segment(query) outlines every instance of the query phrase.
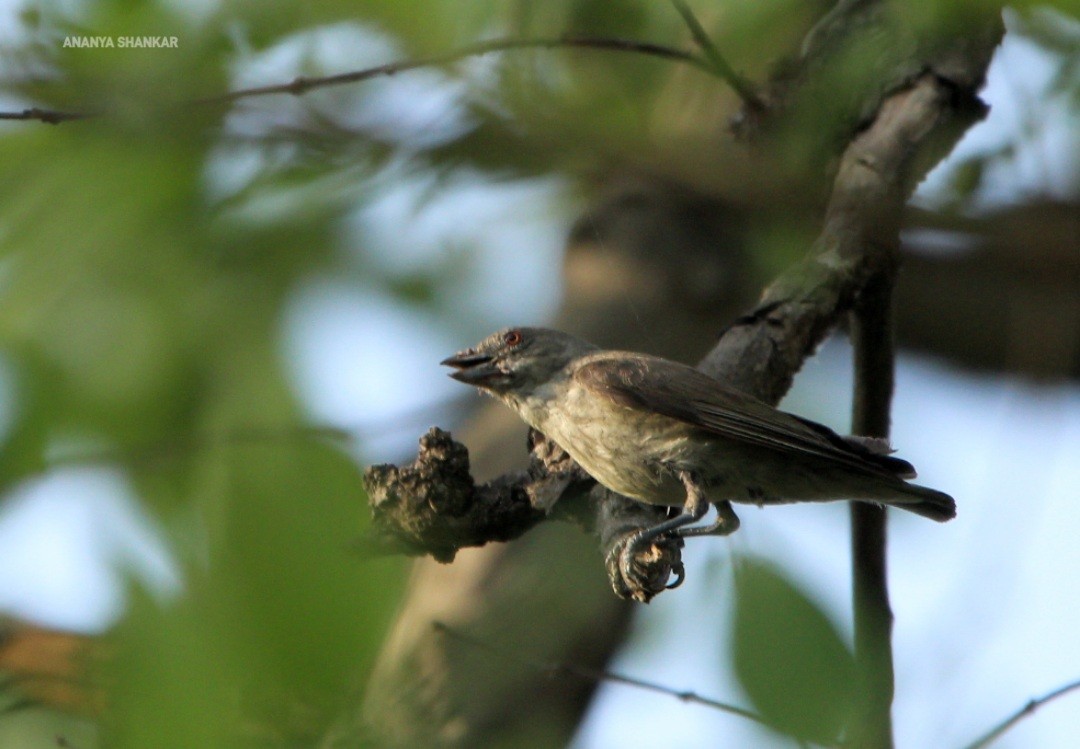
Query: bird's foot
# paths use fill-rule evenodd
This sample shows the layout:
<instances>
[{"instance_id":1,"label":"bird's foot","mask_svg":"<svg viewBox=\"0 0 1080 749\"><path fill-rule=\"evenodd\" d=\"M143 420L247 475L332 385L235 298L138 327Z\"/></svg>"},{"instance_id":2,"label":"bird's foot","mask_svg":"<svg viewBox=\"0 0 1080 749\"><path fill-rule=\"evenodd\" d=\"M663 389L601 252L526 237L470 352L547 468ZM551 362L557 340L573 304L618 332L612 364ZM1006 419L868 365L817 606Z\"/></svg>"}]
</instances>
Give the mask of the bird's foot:
<instances>
[{"instance_id":1,"label":"bird's foot","mask_svg":"<svg viewBox=\"0 0 1080 749\"><path fill-rule=\"evenodd\" d=\"M618 596L646 603L663 590L680 586L685 578L685 570L681 561L682 540L676 536L667 534L650 538L646 530L639 530L625 536L612 547L608 554L605 564L615 592ZM673 574L676 580L668 584Z\"/></svg>"}]
</instances>

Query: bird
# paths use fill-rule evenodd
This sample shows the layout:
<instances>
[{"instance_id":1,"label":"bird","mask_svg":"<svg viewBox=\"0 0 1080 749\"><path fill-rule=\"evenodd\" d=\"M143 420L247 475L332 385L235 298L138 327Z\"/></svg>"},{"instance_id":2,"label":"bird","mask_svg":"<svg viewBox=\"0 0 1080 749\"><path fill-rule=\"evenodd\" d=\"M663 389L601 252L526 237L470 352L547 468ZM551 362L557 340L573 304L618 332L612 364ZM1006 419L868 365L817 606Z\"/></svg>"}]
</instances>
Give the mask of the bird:
<instances>
[{"instance_id":1,"label":"bird","mask_svg":"<svg viewBox=\"0 0 1080 749\"><path fill-rule=\"evenodd\" d=\"M643 503L679 508L679 514L636 532L621 549L620 568L628 576L635 554L661 536L729 535L741 524L730 503L765 505L847 499L900 508L939 522L955 517L955 500L946 493L907 482L917 475L911 463L893 456L885 440L840 435L822 424L778 409L684 364L642 353L605 350L566 332L538 327L511 327L498 331L474 346L441 361L454 370L450 376L500 399L530 425L560 446L597 482L617 493ZM696 525L713 505L717 516L710 524Z\"/></svg>"}]
</instances>

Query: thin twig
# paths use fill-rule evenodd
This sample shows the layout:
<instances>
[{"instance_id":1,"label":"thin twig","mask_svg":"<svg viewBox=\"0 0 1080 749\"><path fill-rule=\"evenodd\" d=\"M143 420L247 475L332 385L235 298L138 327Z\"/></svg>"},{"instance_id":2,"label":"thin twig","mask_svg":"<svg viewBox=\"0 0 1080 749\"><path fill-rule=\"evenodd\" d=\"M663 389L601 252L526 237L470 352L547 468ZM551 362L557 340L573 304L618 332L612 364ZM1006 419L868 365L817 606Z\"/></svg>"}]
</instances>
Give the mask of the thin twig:
<instances>
[{"instance_id":1,"label":"thin twig","mask_svg":"<svg viewBox=\"0 0 1080 749\"><path fill-rule=\"evenodd\" d=\"M1073 691L1080 690L1080 679L1060 687L1039 698L1033 699L982 736L964 747L964 749L983 749L988 746L1022 719L1031 715L1039 708L1044 706L1048 703Z\"/></svg>"},{"instance_id":2,"label":"thin twig","mask_svg":"<svg viewBox=\"0 0 1080 749\"><path fill-rule=\"evenodd\" d=\"M48 124L58 124L69 121L88 119L97 116L96 114L77 112L68 112L56 110L49 110L35 107L16 112L0 112L0 120L27 121L38 121Z\"/></svg>"},{"instance_id":3,"label":"thin twig","mask_svg":"<svg viewBox=\"0 0 1080 749\"><path fill-rule=\"evenodd\" d=\"M540 671L554 674L561 673L570 674L589 681L600 682L614 682L670 696L685 702L698 704L745 718L766 726L770 725L764 718L750 710L699 695L695 692L675 689L641 679L602 670L597 670L566 662L547 664L527 659L499 648L489 643L456 630L442 622L433 622L436 631L476 648L487 651L501 658L510 659Z\"/></svg>"},{"instance_id":4,"label":"thin twig","mask_svg":"<svg viewBox=\"0 0 1080 749\"><path fill-rule=\"evenodd\" d=\"M711 65L712 70L729 85L740 97L748 108L757 111L765 110L764 104L751 83L737 73L721 54L699 21L684 0L671 0L672 4L684 20L696 42L701 48Z\"/></svg>"},{"instance_id":5,"label":"thin twig","mask_svg":"<svg viewBox=\"0 0 1080 749\"><path fill-rule=\"evenodd\" d=\"M615 38L563 36L545 39L499 39L482 42L440 55L386 64L370 68L330 76L312 77L298 77L289 83L249 88L195 100L192 104L230 103L237 100L258 96L281 94L301 95L313 89L362 81L377 77L390 76L418 68L439 66L464 59L503 51L532 48L537 49L570 48L601 49L637 53L689 63L707 72L713 72L712 67L691 53L655 44Z\"/></svg>"},{"instance_id":6,"label":"thin twig","mask_svg":"<svg viewBox=\"0 0 1080 749\"><path fill-rule=\"evenodd\" d=\"M410 60L406 60L328 76L298 77L289 82L241 89L182 102L179 107L225 104L252 97L286 94L298 96L315 89L360 82L378 77L390 76L418 68L439 66L472 57L510 50L571 48L605 50L641 54L689 64L711 74L718 74L716 67L693 53L657 44L617 38L570 36L552 38L530 39L496 39L477 43L444 54ZM101 113L55 111L35 107L18 112L0 112L0 120L42 121L51 124L96 117Z\"/></svg>"}]
</instances>

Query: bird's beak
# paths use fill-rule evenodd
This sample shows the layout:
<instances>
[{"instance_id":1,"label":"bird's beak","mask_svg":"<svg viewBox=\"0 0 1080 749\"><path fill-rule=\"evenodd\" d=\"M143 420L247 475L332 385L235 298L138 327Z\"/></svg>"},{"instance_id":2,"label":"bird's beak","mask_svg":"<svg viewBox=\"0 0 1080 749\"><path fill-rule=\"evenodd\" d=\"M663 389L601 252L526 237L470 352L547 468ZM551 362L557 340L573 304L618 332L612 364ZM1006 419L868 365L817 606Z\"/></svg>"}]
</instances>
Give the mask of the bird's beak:
<instances>
[{"instance_id":1,"label":"bird's beak","mask_svg":"<svg viewBox=\"0 0 1080 749\"><path fill-rule=\"evenodd\" d=\"M457 371L450 373L450 377L461 382L476 386L483 386L492 379L503 376L502 372L493 364L493 357L468 350L442 360L440 364L452 367Z\"/></svg>"}]
</instances>

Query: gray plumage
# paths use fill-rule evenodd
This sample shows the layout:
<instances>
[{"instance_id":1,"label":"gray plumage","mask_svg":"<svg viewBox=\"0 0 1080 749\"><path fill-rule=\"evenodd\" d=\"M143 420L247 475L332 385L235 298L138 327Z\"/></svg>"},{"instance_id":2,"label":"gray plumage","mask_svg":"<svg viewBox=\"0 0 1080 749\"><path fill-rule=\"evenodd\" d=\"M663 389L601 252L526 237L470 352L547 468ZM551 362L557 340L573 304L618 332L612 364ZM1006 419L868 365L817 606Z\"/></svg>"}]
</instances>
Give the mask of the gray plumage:
<instances>
[{"instance_id":1,"label":"gray plumage","mask_svg":"<svg viewBox=\"0 0 1080 749\"><path fill-rule=\"evenodd\" d=\"M716 504L721 517L704 532L729 533L739 522L726 502L765 504L846 499L876 502L905 509L941 522L955 516L955 502L945 493L905 482L916 475L910 463L883 453L883 442L840 436L824 426L774 408L685 365L643 354L600 350L592 344L562 332L539 328L510 328L490 336L475 347L442 361L456 370L450 376L490 392L513 408L525 421L565 449L596 481L623 495L652 504L684 506L683 520L666 522L661 533L677 529L680 535L694 535L699 529L682 527L703 515L708 503Z\"/></svg>"}]
</instances>

